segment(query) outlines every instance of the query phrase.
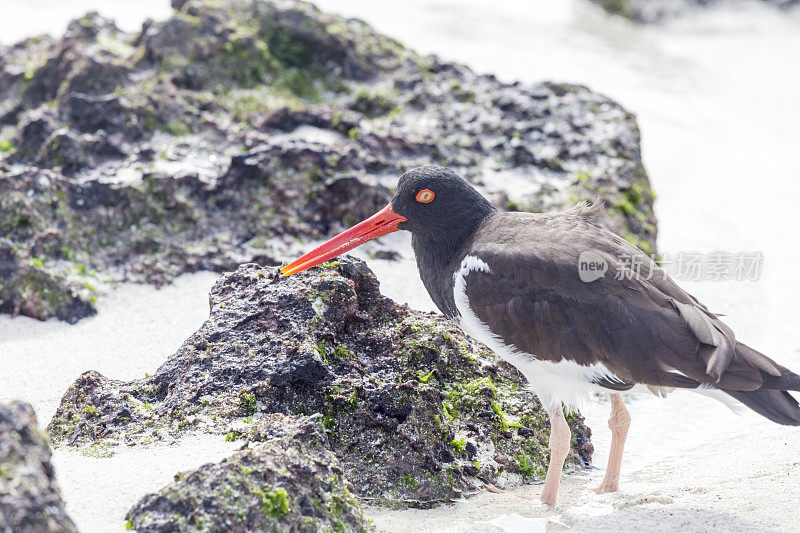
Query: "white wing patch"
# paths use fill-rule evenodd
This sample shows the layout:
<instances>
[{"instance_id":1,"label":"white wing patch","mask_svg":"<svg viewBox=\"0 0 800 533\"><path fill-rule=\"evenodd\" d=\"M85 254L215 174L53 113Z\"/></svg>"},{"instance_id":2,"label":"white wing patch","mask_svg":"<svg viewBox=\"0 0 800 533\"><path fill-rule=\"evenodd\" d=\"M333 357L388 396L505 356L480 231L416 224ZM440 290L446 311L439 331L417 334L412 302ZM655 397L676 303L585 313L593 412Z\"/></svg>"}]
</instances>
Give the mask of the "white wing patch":
<instances>
[{"instance_id":1,"label":"white wing patch","mask_svg":"<svg viewBox=\"0 0 800 533\"><path fill-rule=\"evenodd\" d=\"M562 403L573 410L592 392L605 390L592 382L601 379L623 382L601 363L586 366L564 359L556 363L538 360L535 355L524 352L512 345L508 345L485 324L472 310L466 292L466 276L475 270L491 274L491 269L486 262L475 256L466 256L462 262L461 269L454 274L454 299L456 307L460 314L460 327L471 336L483 343L503 359L511 364L523 374L547 411L558 409Z\"/></svg>"}]
</instances>

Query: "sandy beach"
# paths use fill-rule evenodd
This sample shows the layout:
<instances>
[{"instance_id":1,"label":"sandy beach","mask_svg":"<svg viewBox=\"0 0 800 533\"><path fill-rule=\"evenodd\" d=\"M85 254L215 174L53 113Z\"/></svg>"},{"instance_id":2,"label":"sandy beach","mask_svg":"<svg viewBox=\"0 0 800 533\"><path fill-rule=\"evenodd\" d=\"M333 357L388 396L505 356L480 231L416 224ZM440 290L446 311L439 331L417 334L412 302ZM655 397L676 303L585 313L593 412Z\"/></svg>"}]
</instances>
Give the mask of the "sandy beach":
<instances>
[{"instance_id":1,"label":"sandy beach","mask_svg":"<svg viewBox=\"0 0 800 533\"><path fill-rule=\"evenodd\" d=\"M736 414L714 400L687 393L677 393L665 400L641 394L626 398L634 419L628 443L621 493L597 496L590 489L599 483L611 436L604 423L609 405L602 397L582 408L594 435L596 470L578 471L565 476L559 506L551 510L536 502L540 485L525 486L507 494L483 493L436 509L400 511L369 507L368 514L381 531L400 531L422 523L422 531L446 531L659 530L705 531L712 527L732 531L775 529L793 530L800 518L795 502L800 501L800 441L795 430L776 426L751 413ZM93 369L126 380L154 368L206 318L206 293L216 275L202 274L180 277L173 286L160 290L125 284L104 299L99 316L72 327L56 322L41 323L27 318L0 318L3 346L1 365L13 369L16 380L4 373L3 397L24 397L34 405L41 420L49 420L61 393L82 370ZM112 457L94 457L84 451L56 449L53 458L69 511L83 531L124 531L124 513L140 496L166 484L177 472L222 459L238 446L218 438L196 436L174 445L114 449ZM119 321L126 323L124 336L120 335ZM62 353L65 357L54 360L52 353ZM384 290L391 291L386 280Z\"/></svg>"}]
</instances>

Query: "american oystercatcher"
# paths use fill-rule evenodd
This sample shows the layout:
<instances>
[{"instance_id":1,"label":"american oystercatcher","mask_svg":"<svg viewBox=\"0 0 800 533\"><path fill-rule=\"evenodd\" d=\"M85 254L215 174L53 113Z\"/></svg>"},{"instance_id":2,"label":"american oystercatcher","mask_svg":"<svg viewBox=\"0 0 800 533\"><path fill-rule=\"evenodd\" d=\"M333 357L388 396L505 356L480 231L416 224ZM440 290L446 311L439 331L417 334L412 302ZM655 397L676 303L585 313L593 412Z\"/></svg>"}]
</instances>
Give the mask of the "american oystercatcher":
<instances>
[{"instance_id":1,"label":"american oystercatcher","mask_svg":"<svg viewBox=\"0 0 800 533\"><path fill-rule=\"evenodd\" d=\"M732 330L695 298L680 288L644 252L594 222L595 215L602 210L602 201L581 204L560 213L500 212L464 180L445 167L423 166L404 173L391 203L375 215L338 235L282 269L284 276L299 272L337 256L369 240L399 230L410 231L420 276L435 305L471 336L479 340L523 373L548 413L551 427L549 466L541 498L547 505L555 505L563 464L570 448L570 433L562 408L571 408L593 390L607 391L611 400L612 447L605 476L597 492L617 491L624 443L631 419L619 393L637 387L662 396L675 388L690 389L725 400L734 399L778 424L800 425L800 405L786 390L800 391L800 377L759 352L737 341Z\"/></svg>"}]
</instances>

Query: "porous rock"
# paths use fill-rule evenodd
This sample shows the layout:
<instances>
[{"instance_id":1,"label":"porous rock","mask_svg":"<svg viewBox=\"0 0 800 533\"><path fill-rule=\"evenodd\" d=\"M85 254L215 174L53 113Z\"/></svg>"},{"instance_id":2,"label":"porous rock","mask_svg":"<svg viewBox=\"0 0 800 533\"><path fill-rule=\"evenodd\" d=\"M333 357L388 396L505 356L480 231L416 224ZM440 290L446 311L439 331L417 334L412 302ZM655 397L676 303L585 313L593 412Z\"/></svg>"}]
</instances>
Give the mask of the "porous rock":
<instances>
[{"instance_id":1,"label":"porous rock","mask_svg":"<svg viewBox=\"0 0 800 533\"><path fill-rule=\"evenodd\" d=\"M129 382L111 380L94 371L83 374L67 391L48 429L56 446L111 446L121 443L132 445L174 440L190 432L208 432L232 440L261 441L263 423L275 414L319 416L327 436L326 446L336 455L357 496L404 504L428 505L481 489L486 481L505 487L541 478L547 465L547 415L519 372L467 337L442 315L411 310L381 295L376 277L363 262L346 256L335 262L285 278L276 269L247 264L222 277L212 289L210 318L154 374ZM589 464L592 450L589 431L577 413L568 416L573 433L572 450L568 465Z\"/></svg>"},{"instance_id":2,"label":"porous rock","mask_svg":"<svg viewBox=\"0 0 800 533\"><path fill-rule=\"evenodd\" d=\"M128 527L139 532L239 531L302 532L331 531L349 532L371 530L370 524L365 518L335 455L325 448L326 437L320 422L321 416L286 416L277 414L264 417L259 426L260 442L246 447L219 463L204 465L194 470L175 475L175 481L157 492L143 497L126 515Z\"/></svg>"},{"instance_id":3,"label":"porous rock","mask_svg":"<svg viewBox=\"0 0 800 533\"><path fill-rule=\"evenodd\" d=\"M18 533L76 533L78 528L66 512L51 460L51 455L47 435L39 429L33 408L28 404L20 402L0 403L0 531Z\"/></svg>"},{"instance_id":4,"label":"porous rock","mask_svg":"<svg viewBox=\"0 0 800 533\"><path fill-rule=\"evenodd\" d=\"M601 222L652 253L656 234L650 186L642 163L636 119L617 103L582 86L548 82L531 85L505 82L433 56L421 56L357 20L330 15L301 0L174 1L175 12L165 21L146 21L140 31L127 33L95 12L73 21L62 38L36 37L0 49L0 122L7 125L0 136L0 234L14 246L16 262L37 269L36 281L17 275L0 287L0 312L74 320L92 313L96 296L105 281L132 280L162 285L178 274L200 270L227 271L250 259L274 265L294 255L297 240L315 240L336 233L389 202L397 178L410 167L433 163L451 166L489 196L500 208L512 210L557 210L603 193L609 203ZM80 300L69 313L59 312L68 296Z\"/></svg>"}]
</instances>

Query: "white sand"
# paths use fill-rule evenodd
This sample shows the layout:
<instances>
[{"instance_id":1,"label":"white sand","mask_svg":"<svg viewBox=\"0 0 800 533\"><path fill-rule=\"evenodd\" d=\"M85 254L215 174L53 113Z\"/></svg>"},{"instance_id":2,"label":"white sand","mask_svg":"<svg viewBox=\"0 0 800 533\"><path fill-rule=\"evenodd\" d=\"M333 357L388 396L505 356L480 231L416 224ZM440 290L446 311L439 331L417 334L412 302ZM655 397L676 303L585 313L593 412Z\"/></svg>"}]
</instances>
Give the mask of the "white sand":
<instances>
[{"instance_id":1,"label":"white sand","mask_svg":"<svg viewBox=\"0 0 800 533\"><path fill-rule=\"evenodd\" d=\"M0 398L21 398L33 404L43 424L51 418L64 392L83 371L96 370L109 378L128 380L153 371L197 329L208 316L208 293L218 275L211 273L181 276L173 285L158 290L146 285L125 284L100 300L99 313L72 326L56 320L41 322L25 317L11 318L6 315L0 316L0 368L7 370L0 379Z\"/></svg>"},{"instance_id":2,"label":"white sand","mask_svg":"<svg viewBox=\"0 0 800 533\"><path fill-rule=\"evenodd\" d=\"M158 290L146 285L125 284L100 301L98 315L72 326L55 320L41 322L25 317L0 316L0 400L22 399L33 404L42 427L49 422L64 392L83 371L96 370L110 378L128 380L152 372L192 334L208 316L208 293L217 275L210 273L181 276L173 285ZM62 448L54 451L53 461L69 512L84 532L124 530L124 514L144 494L157 490L169 482L176 473L227 457L237 445L212 437L193 437L173 446L157 446L137 448L117 447L110 458L89 457L82 452Z\"/></svg>"},{"instance_id":3,"label":"white sand","mask_svg":"<svg viewBox=\"0 0 800 533\"><path fill-rule=\"evenodd\" d=\"M800 133L799 98L800 17L780 16L765 8L712 13L707 17L662 28L641 28L613 19L575 0L520 1L408 0L391 4L366 0L320 0L320 6L363 18L422 52L435 52L507 78L573 80L610 95L638 114L643 134L645 162L657 192L661 252L727 250L764 252L766 269L758 282L687 282L682 284L725 318L741 339L800 372L800 332L797 327L800 251L797 247L800 224L790 205L800 172L796 148ZM376 524L385 531L534 531L541 530L732 531L774 529L800 530L800 428L779 427L751 413L737 415L706 397L682 393L665 400L652 397L627 398L633 419L623 467L622 488L619 494L598 496L585 489L598 483L603 470L566 475L559 505L554 511L513 495L481 494L456 504L425 511L369 510ZM184 276L165 290L126 285L100 302L100 315L75 325L0 316L0 400L23 399L33 403L44 427L65 390L83 370L95 369L113 378L128 379L154 371L207 317L207 293L215 275ZM69 510L84 532L123 529L125 511L142 495L167 483L175 472L229 455L233 447L215 438L195 438L175 446L117 450L112 458L90 458L75 452L56 450L54 460ZM424 310L431 307L408 255L408 235L396 234L383 241L404 251L401 263L370 261L387 294ZM62 9L43 18L41 6L60 4L76 16L94 1L48 2L0 2L1 9L13 7L23 23L0 21L0 41L63 27ZM594 432L595 464L604 468L608 448L607 403L600 400L582 409ZM135 28L139 16L164 14L148 1L131 10L121 25ZM520 488L519 494L538 497L539 485ZM118 2L126 10L135 3Z\"/></svg>"}]
</instances>

